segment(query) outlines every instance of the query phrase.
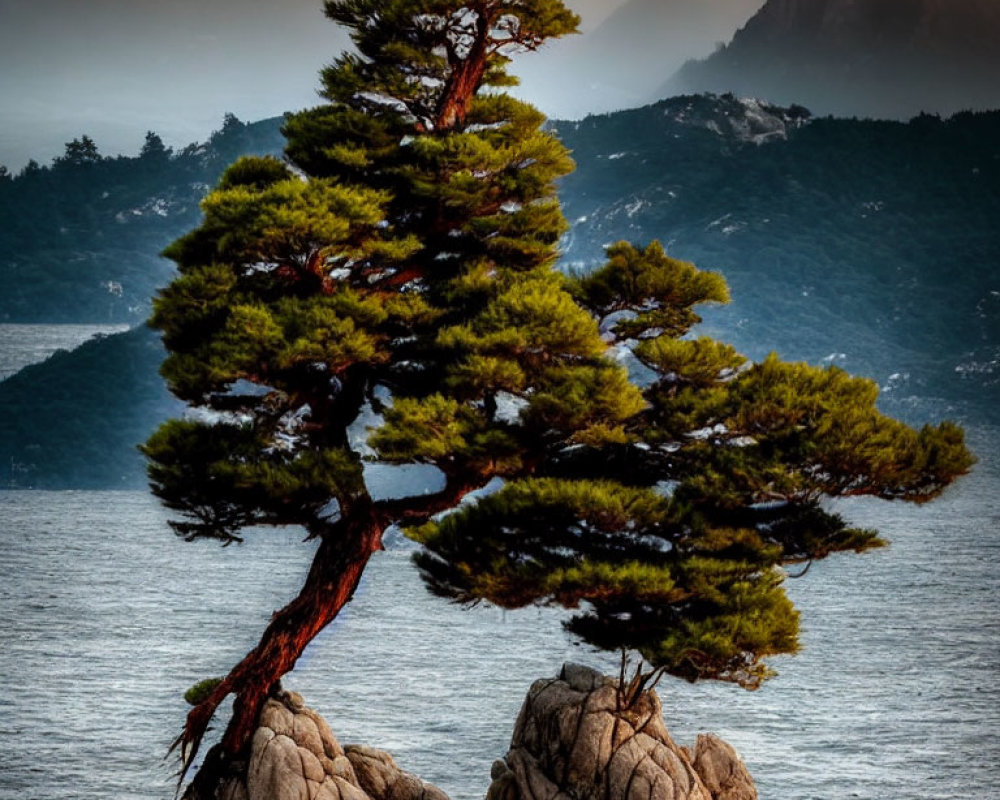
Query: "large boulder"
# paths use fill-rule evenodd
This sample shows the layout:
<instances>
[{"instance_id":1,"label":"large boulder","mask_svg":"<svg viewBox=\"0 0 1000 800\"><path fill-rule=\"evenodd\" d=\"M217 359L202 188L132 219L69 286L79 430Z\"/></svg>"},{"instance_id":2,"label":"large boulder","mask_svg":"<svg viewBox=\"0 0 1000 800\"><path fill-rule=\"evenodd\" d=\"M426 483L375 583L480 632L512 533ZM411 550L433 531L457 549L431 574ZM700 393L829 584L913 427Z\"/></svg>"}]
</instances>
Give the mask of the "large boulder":
<instances>
[{"instance_id":1,"label":"large boulder","mask_svg":"<svg viewBox=\"0 0 1000 800\"><path fill-rule=\"evenodd\" d=\"M672 740L664 724L660 702L654 690L644 691L628 703L619 692L617 682L585 667L567 664L556 679L535 681L520 712L507 756L494 764L487 800L757 800L755 785L734 750L716 736L700 736L693 755Z\"/></svg>"},{"instance_id":2,"label":"large boulder","mask_svg":"<svg viewBox=\"0 0 1000 800\"><path fill-rule=\"evenodd\" d=\"M252 741L249 762L233 766L217 782L211 800L449 800L442 791L399 768L388 753L373 748L355 745L341 746L322 717L305 705L301 696L296 693L283 691L268 699L263 709ZM186 798L201 800L204 794L192 795L190 790Z\"/></svg>"},{"instance_id":3,"label":"large boulder","mask_svg":"<svg viewBox=\"0 0 1000 800\"><path fill-rule=\"evenodd\" d=\"M693 766L714 800L757 800L757 794L754 782L742 761L732 746L714 734L698 734L693 756Z\"/></svg>"}]
</instances>

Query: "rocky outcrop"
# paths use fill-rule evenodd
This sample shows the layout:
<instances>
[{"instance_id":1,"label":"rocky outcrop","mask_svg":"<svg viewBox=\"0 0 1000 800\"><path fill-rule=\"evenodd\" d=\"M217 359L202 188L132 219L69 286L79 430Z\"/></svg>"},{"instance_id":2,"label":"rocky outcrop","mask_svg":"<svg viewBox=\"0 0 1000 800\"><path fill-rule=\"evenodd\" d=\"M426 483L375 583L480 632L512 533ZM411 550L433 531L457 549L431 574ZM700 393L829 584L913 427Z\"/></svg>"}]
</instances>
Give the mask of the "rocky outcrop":
<instances>
[{"instance_id":1,"label":"rocky outcrop","mask_svg":"<svg viewBox=\"0 0 1000 800\"><path fill-rule=\"evenodd\" d=\"M673 742L664 724L660 702L654 690L644 691L626 705L620 696L617 682L583 666L566 664L557 678L537 681L530 690L516 722L509 753L494 764L486 800L758 800L753 781L733 747L714 735L700 735L692 751ZM387 752L359 745L340 745L321 716L305 706L300 695L282 690L269 699L262 711L247 762L220 763L217 749L211 753L183 800L449 800L441 790L400 769Z\"/></svg>"},{"instance_id":2,"label":"rocky outcrop","mask_svg":"<svg viewBox=\"0 0 1000 800\"><path fill-rule=\"evenodd\" d=\"M717 736L710 734L700 734L697 739L692 760L694 770L701 779L713 800L757 800L757 794L754 782L742 761L732 746Z\"/></svg>"},{"instance_id":3,"label":"rocky outcrop","mask_svg":"<svg viewBox=\"0 0 1000 800\"><path fill-rule=\"evenodd\" d=\"M293 692L280 692L268 700L261 713L258 727L252 741L249 762L231 769L217 780L211 800L449 800L442 791L399 768L388 753L373 748L356 745L341 746L321 716L305 706L301 696ZM190 791L184 798L199 800L206 794L192 795Z\"/></svg>"},{"instance_id":4,"label":"rocky outcrop","mask_svg":"<svg viewBox=\"0 0 1000 800\"><path fill-rule=\"evenodd\" d=\"M672 740L664 724L660 702L654 690L643 692L625 708L615 681L587 668L566 664L558 678L538 681L532 686L517 721L507 757L494 763L487 800L757 800L755 785L734 750L716 736L700 736L693 755Z\"/></svg>"}]
</instances>

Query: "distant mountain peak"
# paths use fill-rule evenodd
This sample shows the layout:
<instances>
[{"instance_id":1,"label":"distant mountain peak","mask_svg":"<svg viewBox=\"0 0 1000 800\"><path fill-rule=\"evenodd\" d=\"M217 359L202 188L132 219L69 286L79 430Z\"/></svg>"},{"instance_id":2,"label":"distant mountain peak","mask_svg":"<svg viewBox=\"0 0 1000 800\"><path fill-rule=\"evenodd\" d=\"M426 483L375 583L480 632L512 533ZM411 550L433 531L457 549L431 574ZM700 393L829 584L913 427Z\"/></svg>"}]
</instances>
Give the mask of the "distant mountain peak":
<instances>
[{"instance_id":1,"label":"distant mountain peak","mask_svg":"<svg viewBox=\"0 0 1000 800\"><path fill-rule=\"evenodd\" d=\"M802 43L819 44L829 47L868 45L903 45L917 49L933 50L941 46L973 45L978 49L995 49L1000 31L1000 5L994 0L769 0L734 38L734 43L747 38L794 37Z\"/></svg>"},{"instance_id":2,"label":"distant mountain peak","mask_svg":"<svg viewBox=\"0 0 1000 800\"><path fill-rule=\"evenodd\" d=\"M664 92L725 91L762 96L779 103L799 102L820 113L882 117L910 117L921 111L947 113L965 109L1000 108L1000 3L995 0L769 0L734 36L731 42L704 60L689 62L664 86Z\"/></svg>"}]
</instances>

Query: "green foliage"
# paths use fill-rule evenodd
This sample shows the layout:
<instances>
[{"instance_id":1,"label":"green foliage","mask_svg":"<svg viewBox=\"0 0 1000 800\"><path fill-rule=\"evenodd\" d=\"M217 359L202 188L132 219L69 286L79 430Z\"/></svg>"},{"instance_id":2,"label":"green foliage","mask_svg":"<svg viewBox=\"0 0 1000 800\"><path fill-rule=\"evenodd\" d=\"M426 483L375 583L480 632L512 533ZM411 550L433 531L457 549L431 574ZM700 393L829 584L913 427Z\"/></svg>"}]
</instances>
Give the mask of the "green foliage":
<instances>
[{"instance_id":1,"label":"green foliage","mask_svg":"<svg viewBox=\"0 0 1000 800\"><path fill-rule=\"evenodd\" d=\"M206 255L219 261L243 264L289 260L348 240L362 226L372 227L380 221L382 194L347 188L322 180L305 182L292 178L261 183L261 170L250 172L246 163L238 163L236 170L225 173L218 189L201 201L205 219L197 234L187 238L183 246L170 248L165 252L183 268L189 264L197 265Z\"/></svg>"},{"instance_id":2,"label":"green foliage","mask_svg":"<svg viewBox=\"0 0 1000 800\"><path fill-rule=\"evenodd\" d=\"M565 355L586 358L598 358L605 350L593 318L577 305L553 276L538 278L514 279L514 284L492 299L488 306L468 324L447 329L440 334L438 342L445 347L530 360L536 355L546 359L548 348L554 349Z\"/></svg>"},{"instance_id":3,"label":"green foliage","mask_svg":"<svg viewBox=\"0 0 1000 800\"><path fill-rule=\"evenodd\" d=\"M99 163L102 159L96 144L89 136L84 135L79 138L75 138L70 142L66 143L64 156L54 158L54 167L91 165Z\"/></svg>"},{"instance_id":4,"label":"green foliage","mask_svg":"<svg viewBox=\"0 0 1000 800\"><path fill-rule=\"evenodd\" d=\"M261 192L277 183L291 179L293 175L286 165L273 156L256 157L252 156L242 156L226 169L219 180L217 188L220 192L240 187L253 191Z\"/></svg>"},{"instance_id":5,"label":"green foliage","mask_svg":"<svg viewBox=\"0 0 1000 800\"><path fill-rule=\"evenodd\" d=\"M171 149L167 148L159 135L152 131L148 131L138 157L147 162L162 162L170 158L172 154Z\"/></svg>"},{"instance_id":6,"label":"green foliage","mask_svg":"<svg viewBox=\"0 0 1000 800\"><path fill-rule=\"evenodd\" d=\"M606 442L623 442L626 438L620 426L640 412L646 406L641 393L629 380L625 369L616 365L602 364L598 366L565 365L546 369L541 375L522 415L525 425L536 430L543 436L556 432L566 436L568 441L597 446Z\"/></svg>"},{"instance_id":7,"label":"green foliage","mask_svg":"<svg viewBox=\"0 0 1000 800\"><path fill-rule=\"evenodd\" d=\"M733 375L747 360L731 346L706 337L700 337L696 340L684 340L662 335L640 342L634 350L636 357L650 368L665 376L674 384L707 389L722 379Z\"/></svg>"},{"instance_id":8,"label":"green foliage","mask_svg":"<svg viewBox=\"0 0 1000 800\"><path fill-rule=\"evenodd\" d=\"M781 589L782 576L771 568L783 560L783 549L773 538L754 530L692 525L691 511L651 489L631 488L612 481L529 479L508 483L500 492L412 533L428 550L416 558L436 593L462 600L485 599L509 607L550 601L576 609L583 602L588 608L569 623L570 629L595 645L609 648L630 647L639 649L647 660L685 678L715 677L753 688L770 673L759 659L767 655L795 651L798 615Z\"/></svg>"},{"instance_id":9,"label":"green foliage","mask_svg":"<svg viewBox=\"0 0 1000 800\"><path fill-rule=\"evenodd\" d=\"M629 316L615 325L615 331L625 337L637 337L655 329L671 336L681 336L702 319L691 308L704 302L729 303L728 287L721 275L699 270L692 264L668 258L659 242L653 242L643 250L621 241L607 249L608 263L579 282L579 292L583 303L602 316L615 312L632 312Z\"/></svg>"},{"instance_id":10,"label":"green foliage","mask_svg":"<svg viewBox=\"0 0 1000 800\"><path fill-rule=\"evenodd\" d=\"M333 497L348 499L363 491L360 465L355 455L341 448L315 449L298 453L290 446L283 448L274 445L274 430L259 425L173 420L160 427L141 449L150 462L149 475L153 490L167 507L187 513L195 522L175 522L174 526L183 536L219 538L225 542L239 540L238 529L249 525L294 523L310 511L315 514Z\"/></svg>"},{"instance_id":11,"label":"green foliage","mask_svg":"<svg viewBox=\"0 0 1000 800\"><path fill-rule=\"evenodd\" d=\"M201 681L193 685L186 690L184 694L184 700L189 704L193 706L197 706L222 682L222 678L210 678Z\"/></svg>"},{"instance_id":12,"label":"green foliage","mask_svg":"<svg viewBox=\"0 0 1000 800\"><path fill-rule=\"evenodd\" d=\"M418 461L429 463L456 457L467 448L469 437L477 428L478 416L454 399L435 394L425 398L400 398L385 415L385 424L371 437L371 445L376 448L384 459L397 462Z\"/></svg>"},{"instance_id":13,"label":"green foliage","mask_svg":"<svg viewBox=\"0 0 1000 800\"><path fill-rule=\"evenodd\" d=\"M323 72L324 106L286 119L288 167L273 159L243 159L229 169L203 203L204 222L168 249L182 275L157 298L153 321L171 352L162 369L176 395L202 408L202 421L172 421L145 445L154 492L183 517L178 532L233 541L246 524L295 522L333 542L352 526L402 524L424 545L417 561L434 592L463 601L486 600L507 607L550 602L580 610L569 627L597 647L637 647L650 662L684 678L717 678L754 688L770 674L765 658L797 649L798 615L784 592L782 566L882 544L874 532L856 530L820 505L825 497L868 493L889 499L928 500L972 464L957 427L946 424L917 432L877 411L875 384L842 373L769 358L751 366L734 348L707 338L684 339L700 318L695 308L730 301L723 277L668 256L661 245L612 244L606 264L585 277L567 278L555 270L558 240L567 228L554 192L573 162L533 108L487 88L504 84L509 55L575 29L577 19L559 0L507 0L479 5L453 0L329 0L326 14L350 29L358 52L342 56ZM373 500L364 485L354 423L363 415L376 421L366 440L374 461L433 464L443 475L444 490L433 495ZM470 504L458 500L499 477L503 488ZM630 378L626 364L639 361L649 373L641 385Z\"/></svg>"}]
</instances>

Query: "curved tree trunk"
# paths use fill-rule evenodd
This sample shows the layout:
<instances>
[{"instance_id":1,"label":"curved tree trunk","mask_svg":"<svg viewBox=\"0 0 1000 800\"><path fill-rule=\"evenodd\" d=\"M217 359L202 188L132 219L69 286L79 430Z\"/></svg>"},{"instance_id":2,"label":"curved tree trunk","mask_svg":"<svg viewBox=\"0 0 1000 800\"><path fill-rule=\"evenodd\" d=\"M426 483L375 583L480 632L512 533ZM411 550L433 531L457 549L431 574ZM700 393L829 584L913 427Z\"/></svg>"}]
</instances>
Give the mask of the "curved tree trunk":
<instances>
[{"instance_id":1,"label":"curved tree trunk","mask_svg":"<svg viewBox=\"0 0 1000 800\"><path fill-rule=\"evenodd\" d=\"M291 670L309 642L328 624L351 599L372 554L382 548L382 526L370 501L351 509L349 515L323 533L308 576L298 596L289 604L274 614L259 643L223 680L204 701L189 712L183 733L173 745L181 747L182 763L181 781L194 758L210 721L220 703L230 694L235 694L233 714L221 742L221 748L226 756L235 757L244 752L254 731L260 710L271 691L285 674Z\"/></svg>"}]
</instances>

